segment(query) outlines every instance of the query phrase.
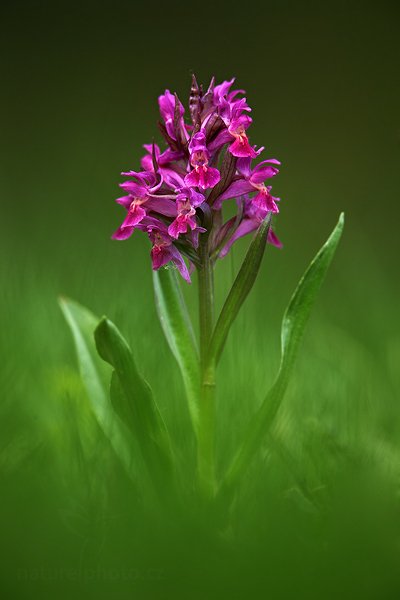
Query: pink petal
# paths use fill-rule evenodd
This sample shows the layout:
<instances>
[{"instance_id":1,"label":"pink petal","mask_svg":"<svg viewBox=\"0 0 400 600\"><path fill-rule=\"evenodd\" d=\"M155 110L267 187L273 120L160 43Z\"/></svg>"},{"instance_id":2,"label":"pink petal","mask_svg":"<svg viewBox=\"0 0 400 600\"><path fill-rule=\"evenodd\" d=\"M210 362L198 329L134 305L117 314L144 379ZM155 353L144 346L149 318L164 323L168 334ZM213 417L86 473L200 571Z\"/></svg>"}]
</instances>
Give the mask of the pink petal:
<instances>
[{"instance_id":1,"label":"pink petal","mask_svg":"<svg viewBox=\"0 0 400 600\"><path fill-rule=\"evenodd\" d=\"M158 98L158 101L161 115L164 120L170 119L174 115L175 103L175 98L173 94L169 90L165 90L165 93Z\"/></svg>"},{"instance_id":2,"label":"pink petal","mask_svg":"<svg viewBox=\"0 0 400 600\"><path fill-rule=\"evenodd\" d=\"M119 204L123 206L128 210L129 209L131 204L134 199L134 197L130 195L126 196L124 196L116 199L115 201Z\"/></svg>"},{"instance_id":3,"label":"pink petal","mask_svg":"<svg viewBox=\"0 0 400 600\"><path fill-rule=\"evenodd\" d=\"M218 169L210 167L204 167L199 170L200 179L199 183L200 187L204 189L213 187L219 182L221 177Z\"/></svg>"},{"instance_id":4,"label":"pink petal","mask_svg":"<svg viewBox=\"0 0 400 600\"><path fill-rule=\"evenodd\" d=\"M271 166L263 166L257 165L250 177L250 181L256 184L263 183L267 179L273 177L279 173L279 169Z\"/></svg>"},{"instance_id":5,"label":"pink petal","mask_svg":"<svg viewBox=\"0 0 400 600\"><path fill-rule=\"evenodd\" d=\"M237 161L237 170L247 179L249 179L251 175L251 159L250 155L245 157L239 158Z\"/></svg>"},{"instance_id":6,"label":"pink petal","mask_svg":"<svg viewBox=\"0 0 400 600\"><path fill-rule=\"evenodd\" d=\"M271 228L270 228L268 232L268 236L267 241L269 244L273 245L278 248L282 248L283 246L282 242L281 242Z\"/></svg>"},{"instance_id":7,"label":"pink petal","mask_svg":"<svg viewBox=\"0 0 400 600\"><path fill-rule=\"evenodd\" d=\"M112 239L117 240L124 240L129 238L132 234L135 228L133 227L119 227L114 233L112 236Z\"/></svg>"},{"instance_id":8,"label":"pink petal","mask_svg":"<svg viewBox=\"0 0 400 600\"><path fill-rule=\"evenodd\" d=\"M223 129L222 131L218 133L216 137L208 144L208 150L212 153L223 146L225 144L232 141L232 136L227 129Z\"/></svg>"},{"instance_id":9,"label":"pink petal","mask_svg":"<svg viewBox=\"0 0 400 600\"><path fill-rule=\"evenodd\" d=\"M185 262L182 256L178 250L172 245L171 248L172 261L177 267L182 277L189 283L191 283L191 280L189 272Z\"/></svg>"},{"instance_id":10,"label":"pink petal","mask_svg":"<svg viewBox=\"0 0 400 600\"><path fill-rule=\"evenodd\" d=\"M247 138L242 137L241 141L239 137L229 146L229 150L232 155L240 158L245 157L257 158L257 152L251 147Z\"/></svg>"},{"instance_id":11,"label":"pink petal","mask_svg":"<svg viewBox=\"0 0 400 600\"><path fill-rule=\"evenodd\" d=\"M121 188L128 192L133 196L140 198L145 198L147 194L147 190L144 186L137 183L133 181L127 181L120 184L119 185Z\"/></svg>"},{"instance_id":12,"label":"pink petal","mask_svg":"<svg viewBox=\"0 0 400 600\"><path fill-rule=\"evenodd\" d=\"M193 169L185 178L184 181L185 185L189 187L195 187L199 186L200 177L200 173L195 170L197 169Z\"/></svg>"},{"instance_id":13,"label":"pink petal","mask_svg":"<svg viewBox=\"0 0 400 600\"><path fill-rule=\"evenodd\" d=\"M148 154L143 157L142 158L140 163L142 168L146 171L153 171L153 163L152 156L149 154Z\"/></svg>"},{"instance_id":14,"label":"pink petal","mask_svg":"<svg viewBox=\"0 0 400 600\"><path fill-rule=\"evenodd\" d=\"M128 212L126 217L124 221L121 226L121 228L129 227L134 227L140 223L146 215L146 211L142 207L138 205L134 205Z\"/></svg>"},{"instance_id":15,"label":"pink petal","mask_svg":"<svg viewBox=\"0 0 400 600\"><path fill-rule=\"evenodd\" d=\"M163 198L150 197L146 203L146 209L156 212L165 216L175 217L177 213L176 205L174 201L169 199Z\"/></svg>"},{"instance_id":16,"label":"pink petal","mask_svg":"<svg viewBox=\"0 0 400 600\"><path fill-rule=\"evenodd\" d=\"M273 212L274 213L278 213L279 209L275 202L276 199L269 194L270 193L260 191L253 199L252 197L252 203L256 206L264 210Z\"/></svg>"},{"instance_id":17,"label":"pink petal","mask_svg":"<svg viewBox=\"0 0 400 600\"><path fill-rule=\"evenodd\" d=\"M188 227L188 223L187 220L183 219L178 216L170 225L168 228L168 234L172 237L176 239L178 238L181 233L183 234L187 232Z\"/></svg>"},{"instance_id":18,"label":"pink petal","mask_svg":"<svg viewBox=\"0 0 400 600\"><path fill-rule=\"evenodd\" d=\"M222 201L233 198L236 198L252 191L254 191L254 189L250 182L243 179L240 179L233 182L227 189L224 193L219 196L214 206L218 210Z\"/></svg>"},{"instance_id":19,"label":"pink petal","mask_svg":"<svg viewBox=\"0 0 400 600\"><path fill-rule=\"evenodd\" d=\"M172 259L172 255L170 250L171 246L158 246L156 245L152 247L151 252L152 266L153 270L157 270L163 266L164 266Z\"/></svg>"}]
</instances>

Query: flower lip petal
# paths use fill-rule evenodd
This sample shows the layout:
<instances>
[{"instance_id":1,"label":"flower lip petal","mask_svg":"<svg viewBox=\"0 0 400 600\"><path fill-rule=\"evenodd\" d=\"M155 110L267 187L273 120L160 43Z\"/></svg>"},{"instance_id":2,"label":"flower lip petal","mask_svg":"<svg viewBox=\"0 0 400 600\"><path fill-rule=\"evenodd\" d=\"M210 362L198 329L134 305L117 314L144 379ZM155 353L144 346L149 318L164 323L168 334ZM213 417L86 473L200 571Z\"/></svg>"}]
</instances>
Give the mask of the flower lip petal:
<instances>
[{"instance_id":1,"label":"flower lip petal","mask_svg":"<svg viewBox=\"0 0 400 600\"><path fill-rule=\"evenodd\" d=\"M238 137L229 147L230 153L234 156L240 158L248 157L255 158L257 157L257 152L250 145L248 141L247 137L242 136L241 138Z\"/></svg>"},{"instance_id":2,"label":"flower lip petal","mask_svg":"<svg viewBox=\"0 0 400 600\"><path fill-rule=\"evenodd\" d=\"M214 187L220 181L221 177L220 173L217 168L208 167L200 170L202 174L200 181L200 185L203 189L210 188Z\"/></svg>"},{"instance_id":3,"label":"flower lip petal","mask_svg":"<svg viewBox=\"0 0 400 600\"><path fill-rule=\"evenodd\" d=\"M189 173L187 174L184 180L185 185L188 187L198 187L200 183L200 179L198 171L194 169Z\"/></svg>"}]
</instances>

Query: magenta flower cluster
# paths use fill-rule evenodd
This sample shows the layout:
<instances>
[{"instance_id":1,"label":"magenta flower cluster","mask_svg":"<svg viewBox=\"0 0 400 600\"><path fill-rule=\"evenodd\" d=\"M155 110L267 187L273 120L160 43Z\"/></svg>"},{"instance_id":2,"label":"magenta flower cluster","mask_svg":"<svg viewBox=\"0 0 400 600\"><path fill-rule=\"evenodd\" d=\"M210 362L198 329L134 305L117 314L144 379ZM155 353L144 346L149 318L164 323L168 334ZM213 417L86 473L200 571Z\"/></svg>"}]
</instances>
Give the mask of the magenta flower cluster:
<instances>
[{"instance_id":1,"label":"magenta flower cluster","mask_svg":"<svg viewBox=\"0 0 400 600\"><path fill-rule=\"evenodd\" d=\"M126 195L115 200L127 210L125 219L112 238L119 240L127 239L136 228L146 232L152 244L151 254L153 270L156 270L172 261L186 281L190 282L190 271L199 261L198 249L201 236L206 236L208 252L213 259L225 256L237 239L256 230L269 212L277 214L279 198L271 196L271 187L265 183L277 174L279 162L275 159L265 159L254 166L253 162L265 149L250 145L247 131L252 122L248 105L243 90L231 90L234 79L215 86L214 78L205 92L193 76L189 103L191 123L184 121L184 108L177 95L167 90L158 99L162 120L158 125L168 147L163 151L155 143L144 146L146 153L141 162L142 170L122 173L128 179L120 185ZM235 200L237 209L235 216L223 221L223 205L226 200ZM280 248L280 242L271 228L268 235L268 242ZM189 269L184 258L189 260Z\"/></svg>"}]
</instances>

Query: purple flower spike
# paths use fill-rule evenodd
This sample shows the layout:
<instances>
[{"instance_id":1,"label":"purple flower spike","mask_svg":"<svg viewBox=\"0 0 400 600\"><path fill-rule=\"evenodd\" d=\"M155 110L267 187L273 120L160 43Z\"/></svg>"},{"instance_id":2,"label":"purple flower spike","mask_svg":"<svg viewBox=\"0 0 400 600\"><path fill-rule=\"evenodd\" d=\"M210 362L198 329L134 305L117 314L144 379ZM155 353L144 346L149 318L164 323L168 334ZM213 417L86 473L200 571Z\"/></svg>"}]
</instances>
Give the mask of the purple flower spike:
<instances>
[{"instance_id":1,"label":"purple flower spike","mask_svg":"<svg viewBox=\"0 0 400 600\"><path fill-rule=\"evenodd\" d=\"M125 218L112 237L117 240L126 240L137 229L147 233L152 244L151 254L153 269L156 270L172 262L186 281L190 282L190 275L184 257L190 260L190 269L199 260L198 247L204 240L213 259L226 255L236 240L256 230L268 213L277 213L279 199L271 195L271 186L265 182L278 174L279 162L274 158L255 163L262 149L250 144L247 132L252 123L249 106L242 90L233 88L234 79L215 85L214 78L205 92L193 76L188 113L189 121L185 123L185 110L177 95L167 90L158 99L162 122L158 125L167 145L164 149L155 143L143 145L146 152L140 162L142 170L131 170L122 174L128 179L119 185L126 193L115 201L126 209ZM223 222L223 202L230 199L236 199L239 214ZM278 247L283 246L271 228L266 241Z\"/></svg>"}]
</instances>

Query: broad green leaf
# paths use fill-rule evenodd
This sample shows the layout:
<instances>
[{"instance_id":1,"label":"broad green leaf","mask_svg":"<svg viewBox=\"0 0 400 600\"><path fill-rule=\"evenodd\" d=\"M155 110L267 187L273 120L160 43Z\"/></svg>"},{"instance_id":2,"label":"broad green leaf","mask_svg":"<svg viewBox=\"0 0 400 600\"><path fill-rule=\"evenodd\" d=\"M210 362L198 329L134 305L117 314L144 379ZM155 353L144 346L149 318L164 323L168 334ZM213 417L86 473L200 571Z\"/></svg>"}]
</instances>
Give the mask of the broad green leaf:
<instances>
[{"instance_id":1,"label":"broad green leaf","mask_svg":"<svg viewBox=\"0 0 400 600\"><path fill-rule=\"evenodd\" d=\"M180 287L176 272L171 269L161 269L153 272L153 278L157 310L161 325L170 348L180 368L188 401L188 407L196 434L198 429L198 406L199 384L199 363L198 352L191 322Z\"/></svg>"},{"instance_id":2,"label":"broad green leaf","mask_svg":"<svg viewBox=\"0 0 400 600\"><path fill-rule=\"evenodd\" d=\"M172 475L174 468L171 447L168 432L157 406L150 387L138 372L133 355L126 341L113 323L103 316L95 331L95 339L98 352L102 359L114 367L115 371L112 378L111 391L111 399L115 411L132 432L139 445L142 455L154 483L163 484L165 479Z\"/></svg>"},{"instance_id":3,"label":"broad green leaf","mask_svg":"<svg viewBox=\"0 0 400 600\"><path fill-rule=\"evenodd\" d=\"M216 365L220 357L230 329L242 305L253 286L259 270L265 250L267 237L271 222L271 215L269 214L260 225L250 245L244 260L226 300L216 325L212 339L210 349L210 363L215 362Z\"/></svg>"},{"instance_id":4,"label":"broad green leaf","mask_svg":"<svg viewBox=\"0 0 400 600\"><path fill-rule=\"evenodd\" d=\"M74 301L64 298L60 298L59 303L73 336L78 360L80 374L94 415L107 438L129 474L132 478L136 480L137 468L137 463L132 461L135 455L130 438L129 432L114 411L110 401L108 392L112 371L111 367L100 358L96 350L94 339L94 332L100 320L88 310Z\"/></svg>"},{"instance_id":5,"label":"broad green leaf","mask_svg":"<svg viewBox=\"0 0 400 600\"><path fill-rule=\"evenodd\" d=\"M281 404L290 379L299 345L313 306L335 252L343 230L344 222L344 214L342 213L336 226L331 235L312 261L299 283L291 299L283 318L281 330L281 360L277 378L258 411L251 420L243 441L228 471L220 490L221 497L231 492L234 485L249 465L254 455L260 447L269 430L275 416Z\"/></svg>"}]
</instances>

